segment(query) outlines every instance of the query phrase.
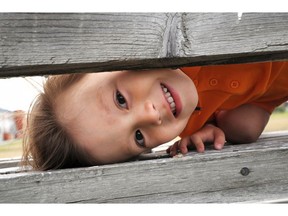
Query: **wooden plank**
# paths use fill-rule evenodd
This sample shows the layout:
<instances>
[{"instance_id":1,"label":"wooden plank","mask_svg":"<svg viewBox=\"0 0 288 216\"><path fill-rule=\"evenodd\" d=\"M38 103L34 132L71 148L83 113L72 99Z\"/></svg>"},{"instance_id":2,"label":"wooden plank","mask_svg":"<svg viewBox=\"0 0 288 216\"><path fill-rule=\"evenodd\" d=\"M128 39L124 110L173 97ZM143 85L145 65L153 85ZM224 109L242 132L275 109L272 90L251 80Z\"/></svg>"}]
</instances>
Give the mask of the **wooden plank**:
<instances>
[{"instance_id":1,"label":"wooden plank","mask_svg":"<svg viewBox=\"0 0 288 216\"><path fill-rule=\"evenodd\" d=\"M288 13L244 13L240 21L236 13L106 13L102 14L96 13L47 14L31 13L0 13L0 77L24 76L99 71L107 71L127 69L135 69L167 67L176 67L184 65L196 65L219 64L288 59Z\"/></svg>"},{"instance_id":2,"label":"wooden plank","mask_svg":"<svg viewBox=\"0 0 288 216\"><path fill-rule=\"evenodd\" d=\"M81 202L90 203L208 203L255 202L272 202L270 201L286 202L288 195L288 168L287 164L288 154L287 134L273 137L263 137L253 144L233 145L227 145L222 151L210 150L203 154L191 152L186 157L174 158L166 158L154 160L129 162L111 165L97 166L86 168L81 168L41 172L27 172L13 173L0 175L0 203L77 203Z\"/></svg>"},{"instance_id":3,"label":"wooden plank","mask_svg":"<svg viewBox=\"0 0 288 216\"><path fill-rule=\"evenodd\" d=\"M13 167L18 166L21 158L3 158L1 159L0 160L0 169L3 168Z\"/></svg>"}]
</instances>

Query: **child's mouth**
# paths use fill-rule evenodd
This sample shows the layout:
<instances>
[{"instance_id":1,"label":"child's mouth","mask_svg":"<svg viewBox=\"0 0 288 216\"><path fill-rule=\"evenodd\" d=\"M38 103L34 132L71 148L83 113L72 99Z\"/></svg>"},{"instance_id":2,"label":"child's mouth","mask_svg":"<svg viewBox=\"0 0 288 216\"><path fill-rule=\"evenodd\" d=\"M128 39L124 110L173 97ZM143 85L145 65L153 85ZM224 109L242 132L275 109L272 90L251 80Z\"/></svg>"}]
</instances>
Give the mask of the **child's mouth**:
<instances>
[{"instance_id":1,"label":"child's mouth","mask_svg":"<svg viewBox=\"0 0 288 216\"><path fill-rule=\"evenodd\" d=\"M161 84L161 87L166 99L166 100L168 103L170 107L170 109L172 113L175 116L173 117L177 117L177 108L175 100L172 93L171 92L167 86L163 84Z\"/></svg>"}]
</instances>

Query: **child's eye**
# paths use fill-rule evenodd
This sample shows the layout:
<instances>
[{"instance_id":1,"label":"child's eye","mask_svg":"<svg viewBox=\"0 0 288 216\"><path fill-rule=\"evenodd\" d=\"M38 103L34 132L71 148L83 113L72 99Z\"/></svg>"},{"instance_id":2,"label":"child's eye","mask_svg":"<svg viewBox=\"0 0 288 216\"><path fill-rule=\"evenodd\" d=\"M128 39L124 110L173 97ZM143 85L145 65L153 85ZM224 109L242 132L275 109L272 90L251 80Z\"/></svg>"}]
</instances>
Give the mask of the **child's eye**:
<instances>
[{"instance_id":1,"label":"child's eye","mask_svg":"<svg viewBox=\"0 0 288 216\"><path fill-rule=\"evenodd\" d=\"M141 147L147 147L145 145L145 141L144 137L141 132L142 131L138 130L135 132L135 141L137 144L138 145Z\"/></svg>"},{"instance_id":2,"label":"child's eye","mask_svg":"<svg viewBox=\"0 0 288 216\"><path fill-rule=\"evenodd\" d=\"M122 108L128 109L126 108L128 108L126 100L122 94L118 91L116 93L116 100L118 105Z\"/></svg>"}]
</instances>

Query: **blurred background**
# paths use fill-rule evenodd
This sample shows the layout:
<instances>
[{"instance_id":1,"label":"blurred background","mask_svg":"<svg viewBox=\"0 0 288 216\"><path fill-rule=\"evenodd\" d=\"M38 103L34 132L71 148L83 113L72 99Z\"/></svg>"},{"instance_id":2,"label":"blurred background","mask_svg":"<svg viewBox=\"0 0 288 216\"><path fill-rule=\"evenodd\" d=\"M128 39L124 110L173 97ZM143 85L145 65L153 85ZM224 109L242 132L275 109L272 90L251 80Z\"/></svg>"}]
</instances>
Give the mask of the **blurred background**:
<instances>
[{"instance_id":1,"label":"blurred background","mask_svg":"<svg viewBox=\"0 0 288 216\"><path fill-rule=\"evenodd\" d=\"M8 158L21 157L22 153L22 145L23 129L25 128L26 120L26 115L29 109L30 105L34 99L42 90L43 83L45 82L45 78L40 76L30 77L12 78L0 79L0 158Z\"/></svg>"}]
</instances>

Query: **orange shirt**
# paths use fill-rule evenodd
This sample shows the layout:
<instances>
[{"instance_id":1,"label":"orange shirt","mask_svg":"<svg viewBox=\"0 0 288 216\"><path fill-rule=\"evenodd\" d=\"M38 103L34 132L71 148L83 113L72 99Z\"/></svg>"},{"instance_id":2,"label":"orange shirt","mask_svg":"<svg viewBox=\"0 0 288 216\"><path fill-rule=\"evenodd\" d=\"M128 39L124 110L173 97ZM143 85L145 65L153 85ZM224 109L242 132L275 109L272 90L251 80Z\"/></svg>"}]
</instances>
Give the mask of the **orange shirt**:
<instances>
[{"instance_id":1,"label":"orange shirt","mask_svg":"<svg viewBox=\"0 0 288 216\"><path fill-rule=\"evenodd\" d=\"M201 107L201 111L196 111L192 114L186 127L180 136L185 136L190 135L200 129L206 122L214 119L214 114L220 110L230 110L244 104L254 104L266 110L271 113L277 106L288 100L288 62L272 62L245 64L224 65L195 67L185 67L180 69L194 81L199 97L199 101L198 106Z\"/></svg>"}]
</instances>

